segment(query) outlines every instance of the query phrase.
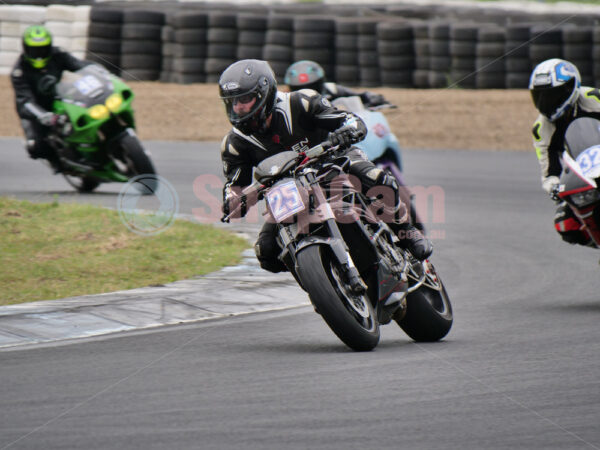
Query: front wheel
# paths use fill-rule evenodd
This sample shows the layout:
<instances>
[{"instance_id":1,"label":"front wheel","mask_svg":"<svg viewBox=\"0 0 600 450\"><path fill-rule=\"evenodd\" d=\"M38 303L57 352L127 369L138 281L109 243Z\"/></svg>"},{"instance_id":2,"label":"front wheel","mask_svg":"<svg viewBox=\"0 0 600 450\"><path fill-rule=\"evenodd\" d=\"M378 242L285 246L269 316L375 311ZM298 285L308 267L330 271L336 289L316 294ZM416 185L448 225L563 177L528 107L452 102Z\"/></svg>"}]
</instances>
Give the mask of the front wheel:
<instances>
[{"instance_id":1,"label":"front wheel","mask_svg":"<svg viewBox=\"0 0 600 450\"><path fill-rule=\"evenodd\" d=\"M432 264L427 262L428 268L426 282L418 289L407 296L406 311L402 318L395 320L398 324L409 337L418 342L432 342L439 341L447 335L453 323L453 313L449 298L443 283L437 274Z\"/></svg>"},{"instance_id":2,"label":"front wheel","mask_svg":"<svg viewBox=\"0 0 600 450\"><path fill-rule=\"evenodd\" d=\"M84 193L88 193L93 191L97 187L102 183L99 180L93 177L85 176L78 176L63 174L66 181L74 188L79 192Z\"/></svg>"},{"instance_id":3,"label":"front wheel","mask_svg":"<svg viewBox=\"0 0 600 450\"><path fill-rule=\"evenodd\" d=\"M349 286L344 280L344 273L325 246L318 245L312 245L301 250L297 255L298 275L314 306L334 333L350 348L357 351L369 351L377 346L380 336L379 325L369 298L366 294L357 294L351 291Z\"/></svg>"},{"instance_id":4,"label":"front wheel","mask_svg":"<svg viewBox=\"0 0 600 450\"><path fill-rule=\"evenodd\" d=\"M141 143L135 134L126 134L120 139L118 143L121 152L117 153L120 160L125 163L126 167L125 174L131 178L138 175L146 174L155 175L156 173L153 163L144 149ZM150 193L154 193L158 186L158 179L152 178L145 181L145 187Z\"/></svg>"}]
</instances>

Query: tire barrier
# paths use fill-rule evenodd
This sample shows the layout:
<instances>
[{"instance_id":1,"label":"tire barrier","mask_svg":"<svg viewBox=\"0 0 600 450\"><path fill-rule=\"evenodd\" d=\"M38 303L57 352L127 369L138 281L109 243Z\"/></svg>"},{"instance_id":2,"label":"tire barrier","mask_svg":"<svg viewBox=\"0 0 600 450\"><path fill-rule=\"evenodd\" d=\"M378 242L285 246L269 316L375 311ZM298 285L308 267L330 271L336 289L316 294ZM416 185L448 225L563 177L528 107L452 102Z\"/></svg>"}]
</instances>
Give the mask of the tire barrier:
<instances>
[{"instance_id":1,"label":"tire barrier","mask_svg":"<svg viewBox=\"0 0 600 450\"><path fill-rule=\"evenodd\" d=\"M583 27L567 26L562 29L563 53L563 57L576 65L581 75L583 85L593 85L593 81L594 77L593 70L592 49L593 45L593 27L589 26Z\"/></svg>"},{"instance_id":2,"label":"tire barrier","mask_svg":"<svg viewBox=\"0 0 600 450\"><path fill-rule=\"evenodd\" d=\"M262 59L269 62L277 78L278 82L283 82L283 78L288 67L294 61L293 36L293 25L294 21L292 16L280 15L275 14L267 17L267 30L265 34L265 42L262 53Z\"/></svg>"},{"instance_id":3,"label":"tire barrier","mask_svg":"<svg viewBox=\"0 0 600 450\"><path fill-rule=\"evenodd\" d=\"M377 34L377 26L379 21L375 19L366 19L358 23L358 56L360 80L360 85L367 87L372 87L381 85L381 71L379 66L379 62L377 46L378 41Z\"/></svg>"},{"instance_id":4,"label":"tire barrier","mask_svg":"<svg viewBox=\"0 0 600 450\"><path fill-rule=\"evenodd\" d=\"M358 32L359 34L358 22L354 19L344 19L336 20L335 25L334 51L335 55L335 65L333 77L338 83L355 86L360 84L360 78L358 52Z\"/></svg>"},{"instance_id":5,"label":"tire barrier","mask_svg":"<svg viewBox=\"0 0 600 450\"><path fill-rule=\"evenodd\" d=\"M153 10L132 9L124 11L121 35L121 77L126 80L133 80L138 81L159 79L162 65L162 28L165 23L165 13Z\"/></svg>"},{"instance_id":6,"label":"tire barrier","mask_svg":"<svg viewBox=\"0 0 600 450\"><path fill-rule=\"evenodd\" d=\"M207 53L207 37L209 16L207 12L182 12L170 16L167 20L167 24L163 29L163 68L161 74L162 81L184 84L206 82L206 77L205 69Z\"/></svg>"},{"instance_id":7,"label":"tire barrier","mask_svg":"<svg viewBox=\"0 0 600 450\"><path fill-rule=\"evenodd\" d=\"M593 69L594 83L591 85L600 86L600 26L594 26L592 33L592 51L591 58L593 62Z\"/></svg>"},{"instance_id":8,"label":"tire barrier","mask_svg":"<svg viewBox=\"0 0 600 450\"><path fill-rule=\"evenodd\" d=\"M238 39L236 59L262 59L263 48L265 43L265 36L267 25L267 19L265 16L250 14L240 14L237 18Z\"/></svg>"},{"instance_id":9,"label":"tire barrier","mask_svg":"<svg viewBox=\"0 0 600 450\"><path fill-rule=\"evenodd\" d=\"M449 86L451 60L450 55L450 23L442 22L429 24L429 38L430 69L428 74L429 82L430 88L441 88Z\"/></svg>"},{"instance_id":10,"label":"tire barrier","mask_svg":"<svg viewBox=\"0 0 600 450\"><path fill-rule=\"evenodd\" d=\"M308 15L294 18L293 51L293 61L307 60L311 60L316 62L322 66L326 74L334 75L335 69L335 23L334 19L320 16L312 16Z\"/></svg>"},{"instance_id":11,"label":"tire barrier","mask_svg":"<svg viewBox=\"0 0 600 450\"><path fill-rule=\"evenodd\" d=\"M496 89L505 87L506 69L506 59L504 58L506 37L505 30L499 26L491 25L492 26L478 28L478 40L476 48L476 58L475 62L476 74L476 87L479 89Z\"/></svg>"},{"instance_id":12,"label":"tire barrier","mask_svg":"<svg viewBox=\"0 0 600 450\"><path fill-rule=\"evenodd\" d=\"M37 6L15 1L13 5L0 4L0 74L8 74L21 52L21 35L28 25L45 24L53 35L56 44L80 57L102 64L114 73L131 80L158 80L176 83L215 83L228 65L241 58L265 59L271 64L280 83L289 64L300 59L316 60L325 69L328 80L351 86L380 87L526 89L532 68L545 59L558 57L570 60L578 67L585 85L600 85L600 12L509 11L491 7L408 4L379 5L285 4L264 5L199 2L99 1L73 2L66 0L59 5L49 1L39 0Z\"/></svg>"},{"instance_id":13,"label":"tire barrier","mask_svg":"<svg viewBox=\"0 0 600 450\"><path fill-rule=\"evenodd\" d=\"M449 50L451 62L450 65L450 82L452 87L471 88L475 88L476 70L475 62L478 34L479 27L475 24L469 23L457 23L450 26L450 37Z\"/></svg>"},{"instance_id":14,"label":"tire barrier","mask_svg":"<svg viewBox=\"0 0 600 450\"><path fill-rule=\"evenodd\" d=\"M88 32L90 6L85 6L79 7L64 5L49 5L46 11L45 25L49 30L53 36L54 45L61 47L75 56L81 59L85 57L88 40Z\"/></svg>"},{"instance_id":15,"label":"tire barrier","mask_svg":"<svg viewBox=\"0 0 600 450\"><path fill-rule=\"evenodd\" d=\"M425 21L417 21L412 23L414 39L415 69L413 73L413 83L416 88L431 88L429 79L430 67L429 24Z\"/></svg>"},{"instance_id":16,"label":"tire barrier","mask_svg":"<svg viewBox=\"0 0 600 450\"><path fill-rule=\"evenodd\" d=\"M21 39L23 33L28 26L38 24L44 24L46 17L46 8L39 6L17 5L19 6L0 4L0 74L9 74L20 54L22 49Z\"/></svg>"},{"instance_id":17,"label":"tire barrier","mask_svg":"<svg viewBox=\"0 0 600 450\"><path fill-rule=\"evenodd\" d=\"M86 59L101 64L114 74L121 75L121 37L123 17L122 9L92 8L89 15L88 40Z\"/></svg>"},{"instance_id":18,"label":"tire barrier","mask_svg":"<svg viewBox=\"0 0 600 450\"><path fill-rule=\"evenodd\" d=\"M228 66L237 60L238 31L237 28L237 14L222 12L209 13L208 21L207 42L207 58L205 62L206 82L211 83L218 82L221 74Z\"/></svg>"},{"instance_id":19,"label":"tire barrier","mask_svg":"<svg viewBox=\"0 0 600 450\"><path fill-rule=\"evenodd\" d=\"M377 44L378 64L380 69L381 79L381 84L384 86L408 88L413 87L413 72L415 67L414 38L413 28L410 23L403 21L390 21L388 22L382 22L377 25Z\"/></svg>"},{"instance_id":20,"label":"tire barrier","mask_svg":"<svg viewBox=\"0 0 600 450\"><path fill-rule=\"evenodd\" d=\"M531 64L529 58L529 52L532 24L524 23L519 24L511 24L506 27L505 57L506 61L506 88L521 88L528 86L531 69Z\"/></svg>"}]
</instances>

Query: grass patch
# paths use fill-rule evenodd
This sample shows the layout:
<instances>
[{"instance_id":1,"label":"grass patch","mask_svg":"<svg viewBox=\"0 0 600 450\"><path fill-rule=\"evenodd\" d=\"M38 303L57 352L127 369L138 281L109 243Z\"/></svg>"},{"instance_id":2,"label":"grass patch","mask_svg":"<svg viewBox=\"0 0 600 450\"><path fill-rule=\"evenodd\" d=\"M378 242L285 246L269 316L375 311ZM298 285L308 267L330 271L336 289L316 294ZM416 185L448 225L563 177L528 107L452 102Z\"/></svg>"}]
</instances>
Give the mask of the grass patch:
<instances>
[{"instance_id":1,"label":"grass patch","mask_svg":"<svg viewBox=\"0 0 600 450\"><path fill-rule=\"evenodd\" d=\"M116 211L90 205L51 203L40 204L0 197L0 305L107 292L166 283L208 273L239 262L241 251L249 246L245 240L225 231L209 226L178 220L164 232L153 236L141 236L129 231L121 221Z\"/></svg>"}]
</instances>

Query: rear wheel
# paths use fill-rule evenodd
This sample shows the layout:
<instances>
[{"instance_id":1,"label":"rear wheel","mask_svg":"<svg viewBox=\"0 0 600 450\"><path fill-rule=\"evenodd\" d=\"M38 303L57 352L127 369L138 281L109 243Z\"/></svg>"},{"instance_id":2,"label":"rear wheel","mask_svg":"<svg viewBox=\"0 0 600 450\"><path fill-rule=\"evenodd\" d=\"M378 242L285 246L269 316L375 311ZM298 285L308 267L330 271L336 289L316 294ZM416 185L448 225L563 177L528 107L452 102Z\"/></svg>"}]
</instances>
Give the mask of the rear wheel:
<instances>
[{"instance_id":1,"label":"rear wheel","mask_svg":"<svg viewBox=\"0 0 600 450\"><path fill-rule=\"evenodd\" d=\"M453 322L453 314L451 304L445 288L431 263L426 262L427 270L425 283L418 289L407 296L406 311L402 318L396 320L399 326L414 340L418 342L432 342L440 340L448 334Z\"/></svg>"},{"instance_id":2,"label":"rear wheel","mask_svg":"<svg viewBox=\"0 0 600 450\"><path fill-rule=\"evenodd\" d=\"M357 351L369 351L376 347L379 341L380 334L378 322L369 298L365 293L357 294L353 292L344 280L344 274L341 268L331 255L327 248L319 245L312 245L301 250L297 255L298 267L298 275L314 306L334 333L350 348Z\"/></svg>"}]
</instances>

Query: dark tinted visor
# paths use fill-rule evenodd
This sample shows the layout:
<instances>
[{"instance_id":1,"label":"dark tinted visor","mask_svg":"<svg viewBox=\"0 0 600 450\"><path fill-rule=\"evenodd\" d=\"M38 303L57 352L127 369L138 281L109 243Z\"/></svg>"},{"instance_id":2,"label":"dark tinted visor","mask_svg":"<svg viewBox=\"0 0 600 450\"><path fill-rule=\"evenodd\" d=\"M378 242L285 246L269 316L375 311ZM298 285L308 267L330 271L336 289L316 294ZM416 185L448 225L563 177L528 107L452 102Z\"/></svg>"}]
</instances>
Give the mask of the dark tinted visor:
<instances>
[{"instance_id":1,"label":"dark tinted visor","mask_svg":"<svg viewBox=\"0 0 600 450\"><path fill-rule=\"evenodd\" d=\"M33 59L44 59L49 57L51 53L51 48L50 44L45 46L25 46L25 52L27 56Z\"/></svg>"},{"instance_id":2,"label":"dark tinted visor","mask_svg":"<svg viewBox=\"0 0 600 450\"><path fill-rule=\"evenodd\" d=\"M239 121L252 116L263 106L264 100L258 92L254 91L255 92L246 93L238 95L222 97L222 99L225 105L227 114L230 120L234 122Z\"/></svg>"},{"instance_id":3,"label":"dark tinted visor","mask_svg":"<svg viewBox=\"0 0 600 450\"><path fill-rule=\"evenodd\" d=\"M537 109L544 115L548 117L552 116L568 99L572 93L575 87L575 78L573 78L561 86L553 87L535 87L531 92L533 101Z\"/></svg>"}]
</instances>

